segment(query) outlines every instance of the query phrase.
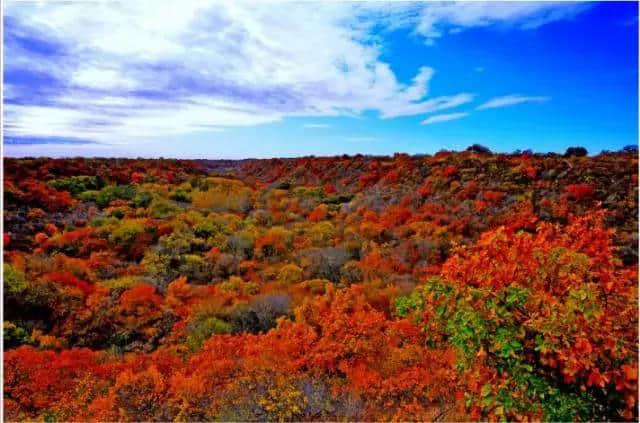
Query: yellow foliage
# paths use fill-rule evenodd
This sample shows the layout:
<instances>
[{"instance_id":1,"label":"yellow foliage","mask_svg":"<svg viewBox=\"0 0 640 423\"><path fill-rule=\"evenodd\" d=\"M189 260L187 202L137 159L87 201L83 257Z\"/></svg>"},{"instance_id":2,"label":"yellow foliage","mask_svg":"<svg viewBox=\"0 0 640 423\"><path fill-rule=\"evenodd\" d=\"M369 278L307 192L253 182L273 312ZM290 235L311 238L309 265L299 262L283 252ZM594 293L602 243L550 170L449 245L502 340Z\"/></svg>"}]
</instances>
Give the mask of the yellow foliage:
<instances>
[{"instance_id":1,"label":"yellow foliage","mask_svg":"<svg viewBox=\"0 0 640 423\"><path fill-rule=\"evenodd\" d=\"M248 187L238 181L221 178L209 178L209 189L205 191L197 191L193 197L192 203L195 208L204 209L210 209L219 211L240 212L246 211L251 205L253 197L253 191Z\"/></svg>"},{"instance_id":2,"label":"yellow foliage","mask_svg":"<svg viewBox=\"0 0 640 423\"><path fill-rule=\"evenodd\" d=\"M278 274L278 280L283 283L288 284L293 284L302 281L302 269L294 264L287 264L281 268Z\"/></svg>"}]
</instances>

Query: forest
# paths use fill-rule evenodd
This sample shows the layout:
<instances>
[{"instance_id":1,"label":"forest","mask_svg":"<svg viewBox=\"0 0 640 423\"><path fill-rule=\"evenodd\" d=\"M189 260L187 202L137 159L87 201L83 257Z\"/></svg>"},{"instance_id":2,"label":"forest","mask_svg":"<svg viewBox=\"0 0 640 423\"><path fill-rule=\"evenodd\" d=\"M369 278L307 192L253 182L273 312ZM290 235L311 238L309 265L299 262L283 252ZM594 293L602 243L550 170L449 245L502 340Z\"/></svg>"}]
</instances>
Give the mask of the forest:
<instances>
[{"instance_id":1,"label":"forest","mask_svg":"<svg viewBox=\"0 0 640 423\"><path fill-rule=\"evenodd\" d=\"M476 145L462 152L442 151L433 155L351 156L232 160L4 158L3 259L4 419L8 421L515 421L638 420L638 148L589 156L582 148L571 148L564 154L521 152L498 155Z\"/></svg>"}]
</instances>

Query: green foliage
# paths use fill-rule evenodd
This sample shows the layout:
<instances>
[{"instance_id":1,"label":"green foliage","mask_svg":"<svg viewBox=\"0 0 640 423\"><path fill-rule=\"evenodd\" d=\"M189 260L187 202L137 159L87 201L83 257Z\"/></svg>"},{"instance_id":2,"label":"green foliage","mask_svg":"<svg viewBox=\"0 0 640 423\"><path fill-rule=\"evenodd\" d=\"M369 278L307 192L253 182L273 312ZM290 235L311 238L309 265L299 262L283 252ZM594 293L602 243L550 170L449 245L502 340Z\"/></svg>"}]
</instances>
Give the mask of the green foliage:
<instances>
[{"instance_id":1,"label":"green foliage","mask_svg":"<svg viewBox=\"0 0 640 423\"><path fill-rule=\"evenodd\" d=\"M23 328L9 321L3 321L3 334L4 348L14 348L20 345L24 344L29 343L30 340L28 332Z\"/></svg>"},{"instance_id":2,"label":"green foliage","mask_svg":"<svg viewBox=\"0 0 640 423\"><path fill-rule=\"evenodd\" d=\"M179 209L175 204L170 201L159 196L155 196L155 198L150 202L149 209L154 217L158 219L166 219L175 212L179 210Z\"/></svg>"},{"instance_id":3,"label":"green foliage","mask_svg":"<svg viewBox=\"0 0 640 423\"><path fill-rule=\"evenodd\" d=\"M423 293L421 289L417 289L408 296L402 296L397 298L395 302L395 311L396 315L402 318L406 317L416 312L423 310L424 306Z\"/></svg>"},{"instance_id":4,"label":"green foliage","mask_svg":"<svg viewBox=\"0 0 640 423\"><path fill-rule=\"evenodd\" d=\"M99 207L103 208L107 206L114 200L124 200L129 201L134 199L136 195L136 187L132 185L108 185L98 191L94 190L89 190L80 194L80 199L84 201L94 201Z\"/></svg>"},{"instance_id":5,"label":"green foliage","mask_svg":"<svg viewBox=\"0 0 640 423\"><path fill-rule=\"evenodd\" d=\"M3 282L4 292L7 294L17 296L21 294L28 286L28 284L23 273L10 264L5 263L3 266Z\"/></svg>"},{"instance_id":6,"label":"green foliage","mask_svg":"<svg viewBox=\"0 0 640 423\"><path fill-rule=\"evenodd\" d=\"M153 199L153 195L151 192L144 190L138 190L133 198L130 203L133 207L138 208L144 208L149 206Z\"/></svg>"},{"instance_id":7,"label":"green foliage","mask_svg":"<svg viewBox=\"0 0 640 423\"><path fill-rule=\"evenodd\" d=\"M190 194L182 189L176 189L170 196L169 198L174 201L190 203L192 200L192 198Z\"/></svg>"},{"instance_id":8,"label":"green foliage","mask_svg":"<svg viewBox=\"0 0 640 423\"><path fill-rule=\"evenodd\" d=\"M331 205L347 203L354 198L354 194L341 193L331 194L327 195L322 187L297 187L292 190L291 195L296 198L310 200L317 204L324 203Z\"/></svg>"},{"instance_id":9,"label":"green foliage","mask_svg":"<svg viewBox=\"0 0 640 423\"><path fill-rule=\"evenodd\" d=\"M157 247L152 250L147 250L141 262L149 276L159 288L164 289L169 282L183 275L193 282L206 283L211 281L217 275L216 271L218 263L203 255L213 246L209 240L198 237L189 229L179 229L168 235L160 237ZM224 266L224 258L219 265ZM229 275L222 274L218 276L225 277Z\"/></svg>"},{"instance_id":10,"label":"green foliage","mask_svg":"<svg viewBox=\"0 0 640 423\"><path fill-rule=\"evenodd\" d=\"M511 389L502 388L495 392L490 384L485 384L478 397L468 392L465 397L468 405L479 402L485 410L500 416L542 411L545 420L556 421L573 421L577 419L606 418L608 411L588 392L568 391L547 368L530 360L530 353L523 347L534 335L521 325L515 315L525 313L527 303L531 297L531 289L508 287L496 292L487 288L470 288L465 295L455 285L433 277L423 286L408 296L400 297L396 300L395 313L402 318L414 314L417 322L426 305L425 298L429 298L429 303L437 306L430 312L431 318L425 327L428 345L435 347L444 342L457 350L457 369L462 374L472 371L472 366L476 363L479 352L486 355L486 364L504 378ZM592 295L587 291L579 290L569 297L586 300ZM535 337L539 349L543 347L544 339L540 334ZM583 308L590 309L593 305L586 304Z\"/></svg>"},{"instance_id":11,"label":"green foliage","mask_svg":"<svg viewBox=\"0 0 640 423\"><path fill-rule=\"evenodd\" d=\"M323 202L326 197L323 187L297 187L292 190L292 195L299 198L310 199L315 200L319 202Z\"/></svg>"},{"instance_id":12,"label":"green foliage","mask_svg":"<svg viewBox=\"0 0 640 423\"><path fill-rule=\"evenodd\" d=\"M134 240L137 235L145 232L145 227L141 222L135 221L125 220L114 229L109 236L109 241L115 244L130 244Z\"/></svg>"},{"instance_id":13,"label":"green foliage","mask_svg":"<svg viewBox=\"0 0 640 423\"><path fill-rule=\"evenodd\" d=\"M203 343L213 335L229 333L232 331L232 326L228 323L221 320L215 317L209 317L198 321L191 325L188 330L187 339L185 343L188 348L192 351L197 351L201 349Z\"/></svg>"},{"instance_id":14,"label":"green foliage","mask_svg":"<svg viewBox=\"0 0 640 423\"><path fill-rule=\"evenodd\" d=\"M111 217L115 217L116 219L120 219L124 218L125 214L123 210L121 209L115 209L108 215Z\"/></svg>"},{"instance_id":15,"label":"green foliage","mask_svg":"<svg viewBox=\"0 0 640 423\"><path fill-rule=\"evenodd\" d=\"M53 187L60 191L67 191L75 197L84 192L90 190L99 190L103 188L105 184L104 180L97 176L80 175L78 176L73 176L54 180L49 182Z\"/></svg>"},{"instance_id":16,"label":"green foliage","mask_svg":"<svg viewBox=\"0 0 640 423\"><path fill-rule=\"evenodd\" d=\"M336 204L348 203L349 202L354 198L354 194L336 194L332 195L329 195L324 198L322 202L333 205Z\"/></svg>"},{"instance_id":17,"label":"green foliage","mask_svg":"<svg viewBox=\"0 0 640 423\"><path fill-rule=\"evenodd\" d=\"M89 227L99 228L103 228L108 231L111 226L118 225L118 219L114 216L102 217L104 216L99 216L90 219L88 223Z\"/></svg>"},{"instance_id":18,"label":"green foliage","mask_svg":"<svg viewBox=\"0 0 640 423\"><path fill-rule=\"evenodd\" d=\"M233 292L240 293L244 284L243 279L237 276L231 276L229 279L219 284L220 289L224 291L229 291Z\"/></svg>"}]
</instances>

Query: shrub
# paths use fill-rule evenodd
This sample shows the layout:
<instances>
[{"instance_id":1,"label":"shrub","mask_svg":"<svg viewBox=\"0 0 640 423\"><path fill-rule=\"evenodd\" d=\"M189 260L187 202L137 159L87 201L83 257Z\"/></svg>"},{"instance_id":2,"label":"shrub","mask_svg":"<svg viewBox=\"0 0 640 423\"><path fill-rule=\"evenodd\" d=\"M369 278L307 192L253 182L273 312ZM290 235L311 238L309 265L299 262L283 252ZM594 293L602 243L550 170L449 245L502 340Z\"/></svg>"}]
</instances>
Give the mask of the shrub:
<instances>
[{"instance_id":1,"label":"shrub","mask_svg":"<svg viewBox=\"0 0 640 423\"><path fill-rule=\"evenodd\" d=\"M262 333L276 327L276 322L279 317L286 316L291 316L291 298L286 294L263 294L252 298L249 304L238 305L226 314L224 319L232 325L234 332L239 332Z\"/></svg>"},{"instance_id":2,"label":"shrub","mask_svg":"<svg viewBox=\"0 0 640 423\"><path fill-rule=\"evenodd\" d=\"M340 270L340 282L346 285L350 285L356 283L362 282L363 278L362 271L359 262L355 261L349 261L343 265Z\"/></svg>"},{"instance_id":3,"label":"shrub","mask_svg":"<svg viewBox=\"0 0 640 423\"><path fill-rule=\"evenodd\" d=\"M84 192L90 190L99 190L103 188L105 184L103 180L99 177L95 176L79 175L81 176L73 176L61 179L57 179L50 182L51 185L58 190L63 191L67 191L75 197Z\"/></svg>"},{"instance_id":4,"label":"shrub","mask_svg":"<svg viewBox=\"0 0 640 423\"><path fill-rule=\"evenodd\" d=\"M115 244L131 244L137 235L145 232L145 226L141 223L137 221L124 221L114 229L109 236L109 241Z\"/></svg>"},{"instance_id":5,"label":"shrub","mask_svg":"<svg viewBox=\"0 0 640 423\"><path fill-rule=\"evenodd\" d=\"M473 144L466 149L467 152L470 152L478 154L491 154L491 150L488 148L479 144Z\"/></svg>"},{"instance_id":6,"label":"shrub","mask_svg":"<svg viewBox=\"0 0 640 423\"><path fill-rule=\"evenodd\" d=\"M127 290L134 287L140 283L139 278L132 276L124 276L119 278L104 280L100 284L110 290L118 291L122 291Z\"/></svg>"},{"instance_id":7,"label":"shrub","mask_svg":"<svg viewBox=\"0 0 640 423\"><path fill-rule=\"evenodd\" d=\"M5 349L11 349L30 342L30 338L28 332L24 328L17 325L9 321L3 321L3 345Z\"/></svg>"},{"instance_id":8,"label":"shrub","mask_svg":"<svg viewBox=\"0 0 640 423\"><path fill-rule=\"evenodd\" d=\"M193 194L192 201L193 206L200 209L206 209L220 212L225 211L238 213L246 213L250 209L254 192L249 188L244 186L241 182L219 178L210 178L210 186L208 190L204 191L198 191Z\"/></svg>"},{"instance_id":9,"label":"shrub","mask_svg":"<svg viewBox=\"0 0 640 423\"><path fill-rule=\"evenodd\" d=\"M165 219L169 217L173 213L180 209L174 204L168 200L158 196L157 196L150 202L149 209L154 217L158 219Z\"/></svg>"},{"instance_id":10,"label":"shrub","mask_svg":"<svg viewBox=\"0 0 640 423\"><path fill-rule=\"evenodd\" d=\"M187 331L187 338L185 344L192 351L197 351L201 349L203 343L213 335L218 334L230 333L232 330L232 326L228 323L221 320L215 317L210 317L197 321L189 325Z\"/></svg>"},{"instance_id":11,"label":"shrub","mask_svg":"<svg viewBox=\"0 0 640 423\"><path fill-rule=\"evenodd\" d=\"M136 208L143 208L148 207L152 200L153 200L153 196L151 192L143 190L138 190L130 204Z\"/></svg>"},{"instance_id":12,"label":"shrub","mask_svg":"<svg viewBox=\"0 0 640 423\"><path fill-rule=\"evenodd\" d=\"M300 282L302 279L302 269L294 264L287 264L281 268L278 274L278 279L281 283L288 284L294 284Z\"/></svg>"},{"instance_id":13,"label":"shrub","mask_svg":"<svg viewBox=\"0 0 640 423\"><path fill-rule=\"evenodd\" d=\"M568 147L564 154L564 157L582 157L587 156L588 152L584 147Z\"/></svg>"},{"instance_id":14,"label":"shrub","mask_svg":"<svg viewBox=\"0 0 640 423\"><path fill-rule=\"evenodd\" d=\"M3 286L4 292L10 295L18 296L27 288L28 284L23 273L10 264L4 263L3 268Z\"/></svg>"},{"instance_id":15,"label":"shrub","mask_svg":"<svg viewBox=\"0 0 640 423\"><path fill-rule=\"evenodd\" d=\"M460 247L443 266L441 277L432 278L412 295L397 302L396 311L399 316L412 316L422 323L430 348L454 347L457 352L457 368L471 418L519 420L529 418L557 421L582 420L616 420L634 417L637 389L637 308L623 306L634 301L637 295L637 276L621 267L615 256L610 234L603 226L601 217L597 215L575 219L563 230L557 225L539 224L535 234L511 231L502 228L485 233L474 247Z\"/></svg>"},{"instance_id":16,"label":"shrub","mask_svg":"<svg viewBox=\"0 0 640 423\"><path fill-rule=\"evenodd\" d=\"M102 208L107 207L112 201L119 200L124 200L128 201L133 200L136 195L136 188L132 185L109 185L98 191L94 190L89 190L80 194L80 199L84 201L92 201Z\"/></svg>"},{"instance_id":17,"label":"shrub","mask_svg":"<svg viewBox=\"0 0 640 423\"><path fill-rule=\"evenodd\" d=\"M586 199L592 198L595 193L595 189L592 185L584 184L577 184L573 185L569 185L565 187L565 190L574 200L579 201Z\"/></svg>"}]
</instances>

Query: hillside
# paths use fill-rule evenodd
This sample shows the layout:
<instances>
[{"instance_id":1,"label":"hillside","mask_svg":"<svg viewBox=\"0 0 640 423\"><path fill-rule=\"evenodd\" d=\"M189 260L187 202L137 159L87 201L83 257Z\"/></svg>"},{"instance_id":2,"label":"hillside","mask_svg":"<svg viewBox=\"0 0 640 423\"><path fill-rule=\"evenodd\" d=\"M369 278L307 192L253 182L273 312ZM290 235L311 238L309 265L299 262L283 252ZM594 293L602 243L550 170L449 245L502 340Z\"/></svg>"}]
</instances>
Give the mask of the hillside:
<instances>
[{"instance_id":1,"label":"hillside","mask_svg":"<svg viewBox=\"0 0 640 423\"><path fill-rule=\"evenodd\" d=\"M4 159L4 260L5 420L109 420L466 420L470 419L637 420L638 150L593 156L541 154L494 154L478 151L424 155L310 157L262 160Z\"/></svg>"}]
</instances>

